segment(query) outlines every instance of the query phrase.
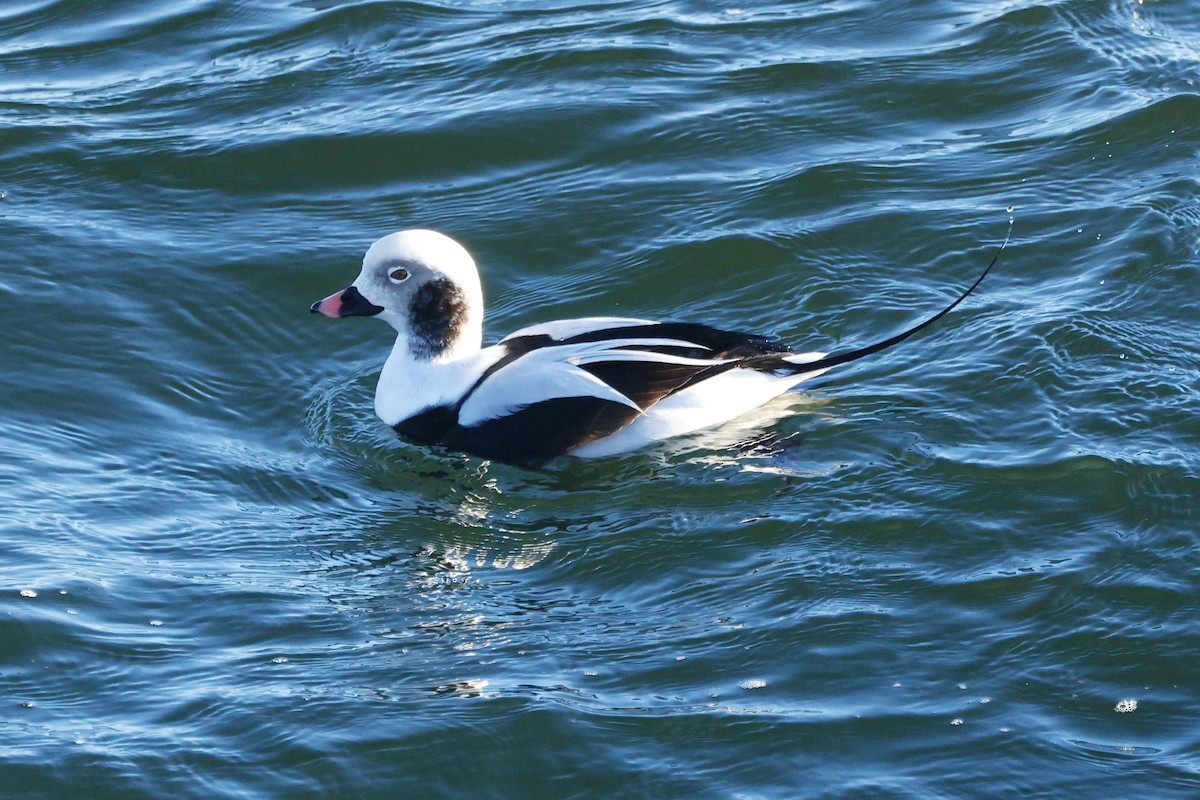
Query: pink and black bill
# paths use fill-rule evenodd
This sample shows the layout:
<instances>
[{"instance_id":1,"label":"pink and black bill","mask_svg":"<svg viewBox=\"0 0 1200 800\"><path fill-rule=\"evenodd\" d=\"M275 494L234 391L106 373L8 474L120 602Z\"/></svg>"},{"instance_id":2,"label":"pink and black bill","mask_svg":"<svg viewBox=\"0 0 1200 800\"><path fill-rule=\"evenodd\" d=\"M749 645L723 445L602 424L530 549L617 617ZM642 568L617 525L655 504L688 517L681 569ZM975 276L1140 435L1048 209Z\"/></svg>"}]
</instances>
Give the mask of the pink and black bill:
<instances>
[{"instance_id":1,"label":"pink and black bill","mask_svg":"<svg viewBox=\"0 0 1200 800\"><path fill-rule=\"evenodd\" d=\"M344 290L333 294L312 304L310 308L311 313L318 313L333 318L353 316L372 316L381 313L384 309L369 302L353 285Z\"/></svg>"}]
</instances>

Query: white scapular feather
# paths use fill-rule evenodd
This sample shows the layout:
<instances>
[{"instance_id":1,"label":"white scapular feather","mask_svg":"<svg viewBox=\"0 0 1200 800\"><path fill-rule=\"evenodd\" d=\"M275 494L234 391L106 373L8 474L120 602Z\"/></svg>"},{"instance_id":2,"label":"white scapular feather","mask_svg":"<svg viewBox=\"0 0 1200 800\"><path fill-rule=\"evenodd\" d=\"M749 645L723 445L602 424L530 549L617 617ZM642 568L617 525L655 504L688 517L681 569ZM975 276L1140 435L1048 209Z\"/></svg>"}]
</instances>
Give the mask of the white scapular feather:
<instances>
[{"instance_id":1,"label":"white scapular feather","mask_svg":"<svg viewBox=\"0 0 1200 800\"><path fill-rule=\"evenodd\" d=\"M589 317L566 320L560 320L537 324L520 329L504 337L500 343L504 343L519 337L545 335L559 341L576 336L604 329L654 324L653 321L631 318L609 317Z\"/></svg>"}]
</instances>

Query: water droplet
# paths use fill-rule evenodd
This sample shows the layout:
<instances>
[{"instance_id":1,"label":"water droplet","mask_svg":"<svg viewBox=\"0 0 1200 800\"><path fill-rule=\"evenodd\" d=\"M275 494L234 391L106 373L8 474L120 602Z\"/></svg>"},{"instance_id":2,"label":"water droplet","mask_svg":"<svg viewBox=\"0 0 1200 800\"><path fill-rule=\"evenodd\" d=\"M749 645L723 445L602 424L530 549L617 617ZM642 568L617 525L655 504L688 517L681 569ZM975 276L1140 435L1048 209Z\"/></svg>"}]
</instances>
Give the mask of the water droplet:
<instances>
[{"instance_id":1,"label":"water droplet","mask_svg":"<svg viewBox=\"0 0 1200 800\"><path fill-rule=\"evenodd\" d=\"M153 619L148 622L152 626L159 626L164 625L162 621L157 619Z\"/></svg>"},{"instance_id":2,"label":"water droplet","mask_svg":"<svg viewBox=\"0 0 1200 800\"><path fill-rule=\"evenodd\" d=\"M19 593L21 597L32 598L37 597L37 591L30 589L21 589Z\"/></svg>"},{"instance_id":3,"label":"water droplet","mask_svg":"<svg viewBox=\"0 0 1200 800\"><path fill-rule=\"evenodd\" d=\"M1123 699L1118 702L1114 708L1115 711L1119 713L1129 713L1135 711L1138 706L1138 701L1135 699Z\"/></svg>"},{"instance_id":4,"label":"water droplet","mask_svg":"<svg viewBox=\"0 0 1200 800\"><path fill-rule=\"evenodd\" d=\"M957 686L957 688L961 690L965 690L968 686L964 683L959 683L955 685Z\"/></svg>"},{"instance_id":5,"label":"water droplet","mask_svg":"<svg viewBox=\"0 0 1200 800\"><path fill-rule=\"evenodd\" d=\"M949 723L953 726L960 726L964 724L964 720L961 718L955 718Z\"/></svg>"},{"instance_id":6,"label":"water droplet","mask_svg":"<svg viewBox=\"0 0 1200 800\"><path fill-rule=\"evenodd\" d=\"M1006 212L1010 214L1014 212L1015 208L1016 207L1011 205L1006 208Z\"/></svg>"},{"instance_id":7,"label":"water droplet","mask_svg":"<svg viewBox=\"0 0 1200 800\"><path fill-rule=\"evenodd\" d=\"M979 700L980 704L988 704L992 701L990 697L984 697Z\"/></svg>"},{"instance_id":8,"label":"water droplet","mask_svg":"<svg viewBox=\"0 0 1200 800\"><path fill-rule=\"evenodd\" d=\"M272 663L276 664L280 664L288 662L288 658L280 656L272 659Z\"/></svg>"},{"instance_id":9,"label":"water droplet","mask_svg":"<svg viewBox=\"0 0 1200 800\"><path fill-rule=\"evenodd\" d=\"M740 688L748 690L752 690L764 688L767 685L765 681L758 679L748 679L739 684Z\"/></svg>"}]
</instances>

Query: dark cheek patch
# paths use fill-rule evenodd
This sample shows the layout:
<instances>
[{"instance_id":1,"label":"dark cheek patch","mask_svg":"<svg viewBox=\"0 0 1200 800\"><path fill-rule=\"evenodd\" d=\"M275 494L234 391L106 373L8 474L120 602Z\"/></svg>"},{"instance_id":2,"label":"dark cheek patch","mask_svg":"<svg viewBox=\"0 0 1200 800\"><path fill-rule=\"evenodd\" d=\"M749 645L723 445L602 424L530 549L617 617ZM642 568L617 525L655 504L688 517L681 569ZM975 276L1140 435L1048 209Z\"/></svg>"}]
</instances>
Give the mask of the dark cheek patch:
<instances>
[{"instance_id":1,"label":"dark cheek patch","mask_svg":"<svg viewBox=\"0 0 1200 800\"><path fill-rule=\"evenodd\" d=\"M424 358L432 358L446 351L456 342L467 322L468 308L467 299L459 286L450 280L440 279L422 285L414 295L410 305L411 344L414 355Z\"/></svg>"}]
</instances>

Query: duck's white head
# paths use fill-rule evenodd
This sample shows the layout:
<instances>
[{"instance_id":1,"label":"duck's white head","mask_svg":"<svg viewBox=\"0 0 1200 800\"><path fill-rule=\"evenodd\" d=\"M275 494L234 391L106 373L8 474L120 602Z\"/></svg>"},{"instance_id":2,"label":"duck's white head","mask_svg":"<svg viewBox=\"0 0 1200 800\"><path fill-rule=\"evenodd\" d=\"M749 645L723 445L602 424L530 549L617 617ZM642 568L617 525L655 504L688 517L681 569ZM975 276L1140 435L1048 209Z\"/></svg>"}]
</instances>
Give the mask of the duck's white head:
<instances>
[{"instance_id":1,"label":"duck's white head","mask_svg":"<svg viewBox=\"0 0 1200 800\"><path fill-rule=\"evenodd\" d=\"M478 351L482 343L483 297L476 266L468 252L451 238L432 230L412 229L391 234L376 241L367 251L360 274L350 287L313 304L310 311L332 317L378 315L398 332L397 346L407 346L412 357L421 360L452 358Z\"/></svg>"}]
</instances>

